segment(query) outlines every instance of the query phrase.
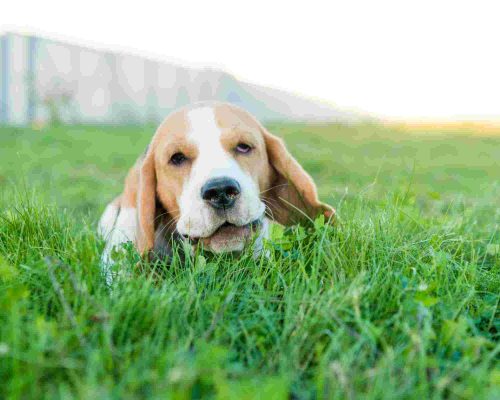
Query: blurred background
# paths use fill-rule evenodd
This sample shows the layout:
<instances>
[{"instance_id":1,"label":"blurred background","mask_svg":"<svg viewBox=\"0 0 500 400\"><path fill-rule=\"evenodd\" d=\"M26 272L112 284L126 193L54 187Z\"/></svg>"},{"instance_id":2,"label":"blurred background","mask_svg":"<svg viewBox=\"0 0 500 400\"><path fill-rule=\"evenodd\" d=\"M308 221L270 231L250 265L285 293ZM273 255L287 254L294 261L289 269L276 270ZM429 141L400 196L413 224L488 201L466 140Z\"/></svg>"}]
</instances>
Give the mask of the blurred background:
<instances>
[{"instance_id":1,"label":"blurred background","mask_svg":"<svg viewBox=\"0 0 500 400\"><path fill-rule=\"evenodd\" d=\"M213 68L192 68L117 51L105 51L35 35L6 32L1 36L2 68L1 92L2 96L1 122L8 124L21 125L33 124L39 126L47 123L86 124L136 124L158 123L172 110L193 102L208 100L227 101L245 108L261 119L298 120L321 120L330 121L355 119L356 115L338 111L333 107L261 85L247 83L222 70Z\"/></svg>"},{"instance_id":2,"label":"blurred background","mask_svg":"<svg viewBox=\"0 0 500 400\"><path fill-rule=\"evenodd\" d=\"M24 182L65 206L97 214L108 200L121 191L124 174L149 141L158 123L172 110L189 103L205 100L222 100L239 105L257 116L275 133L285 138L292 152L318 182L321 196L335 204L348 197L369 194L379 201L389 192L411 193L416 204L435 204L442 208L456 197L471 202L497 200L500 173L500 94L499 7L496 1L459 2L455 1L311 1L306 4L256 1L246 4L227 1L143 2L132 7L116 2L89 1L84 4L51 1L36 3L22 0L1 5L0 22L0 184Z\"/></svg>"},{"instance_id":3,"label":"blurred background","mask_svg":"<svg viewBox=\"0 0 500 400\"><path fill-rule=\"evenodd\" d=\"M43 123L47 122L137 124L159 121L172 109L193 101L216 99L239 104L265 120L286 120L349 121L370 118L386 121L427 122L500 121L500 53L497 48L500 31L497 20L500 10L497 2L481 0L476 2L445 1L311 1L306 5L259 1L238 5L229 1L202 2L192 1L159 4L148 0L132 8L115 2L91 1L69 7L62 1L33 2L21 0L4 4L0 14L1 55L0 72L0 122L7 124Z\"/></svg>"}]
</instances>

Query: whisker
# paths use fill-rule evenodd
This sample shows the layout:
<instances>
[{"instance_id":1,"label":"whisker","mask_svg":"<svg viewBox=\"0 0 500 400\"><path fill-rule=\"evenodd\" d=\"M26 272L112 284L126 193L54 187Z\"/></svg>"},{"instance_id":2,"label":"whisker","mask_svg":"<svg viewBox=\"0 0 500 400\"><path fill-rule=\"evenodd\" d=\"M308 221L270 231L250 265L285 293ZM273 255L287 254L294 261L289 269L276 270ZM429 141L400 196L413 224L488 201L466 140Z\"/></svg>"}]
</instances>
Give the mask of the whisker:
<instances>
[{"instance_id":1,"label":"whisker","mask_svg":"<svg viewBox=\"0 0 500 400\"><path fill-rule=\"evenodd\" d=\"M168 222L168 223L161 227L161 229L158 233L159 237L160 236L165 232L169 230L175 223L176 222L173 218L172 220Z\"/></svg>"},{"instance_id":2,"label":"whisker","mask_svg":"<svg viewBox=\"0 0 500 400\"><path fill-rule=\"evenodd\" d=\"M154 221L157 222L157 220L164 216L170 215L174 216L174 218L180 214L178 212L177 215L175 213L181 209L177 209L175 210L170 211L165 211L165 212L160 214L155 217Z\"/></svg>"},{"instance_id":3,"label":"whisker","mask_svg":"<svg viewBox=\"0 0 500 400\"><path fill-rule=\"evenodd\" d=\"M154 222L156 222L162 218L162 217L167 215L170 213L166 212L158 215L154 218Z\"/></svg>"},{"instance_id":4,"label":"whisker","mask_svg":"<svg viewBox=\"0 0 500 400\"><path fill-rule=\"evenodd\" d=\"M267 217L272 221L277 222L271 210L268 210L271 212L267 212L267 209L265 213L266 217Z\"/></svg>"},{"instance_id":5,"label":"whisker","mask_svg":"<svg viewBox=\"0 0 500 400\"><path fill-rule=\"evenodd\" d=\"M283 183L285 184L281 184L273 186L265 190L260 192L260 194L262 194L272 190L276 188L287 186L290 184L288 183Z\"/></svg>"},{"instance_id":6,"label":"whisker","mask_svg":"<svg viewBox=\"0 0 500 400\"><path fill-rule=\"evenodd\" d=\"M266 204L270 206L276 206L276 208L279 204L279 202L277 200L264 197L262 197L261 200Z\"/></svg>"},{"instance_id":7,"label":"whisker","mask_svg":"<svg viewBox=\"0 0 500 400\"><path fill-rule=\"evenodd\" d=\"M276 221L272 210L270 206L271 206L271 201L274 201L270 199L262 198L262 200L266 206L265 214L273 221Z\"/></svg>"}]
</instances>

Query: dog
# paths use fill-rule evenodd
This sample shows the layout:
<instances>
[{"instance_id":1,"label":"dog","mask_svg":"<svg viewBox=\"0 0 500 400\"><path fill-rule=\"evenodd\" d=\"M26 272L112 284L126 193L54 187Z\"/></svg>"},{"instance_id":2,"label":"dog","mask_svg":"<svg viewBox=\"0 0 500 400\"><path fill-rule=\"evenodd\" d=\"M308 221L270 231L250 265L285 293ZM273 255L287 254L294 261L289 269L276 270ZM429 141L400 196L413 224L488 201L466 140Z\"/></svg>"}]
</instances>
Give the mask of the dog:
<instances>
[{"instance_id":1,"label":"dog","mask_svg":"<svg viewBox=\"0 0 500 400\"><path fill-rule=\"evenodd\" d=\"M323 214L329 222L333 219L335 211L331 206L319 201L314 181L286 149L283 140L272 134L247 111L227 103L198 103L174 111L161 123L147 148L127 174L122 194L108 204L99 222L98 233L107 240L102 258L104 265L110 265L113 247L131 241L142 256L164 258L170 255L172 240L186 241L193 246L200 245L211 253L241 252L249 243L255 243L254 253L258 254L262 246L262 239L268 236L269 219L284 225L290 225Z\"/></svg>"}]
</instances>

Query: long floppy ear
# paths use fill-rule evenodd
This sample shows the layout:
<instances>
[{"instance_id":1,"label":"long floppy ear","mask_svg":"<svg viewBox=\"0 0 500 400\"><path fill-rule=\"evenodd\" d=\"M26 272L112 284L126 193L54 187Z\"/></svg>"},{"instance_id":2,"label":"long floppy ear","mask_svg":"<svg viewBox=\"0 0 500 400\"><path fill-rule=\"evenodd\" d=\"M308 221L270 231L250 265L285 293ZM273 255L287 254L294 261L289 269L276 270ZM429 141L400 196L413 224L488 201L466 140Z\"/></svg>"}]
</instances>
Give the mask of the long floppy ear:
<instances>
[{"instance_id":1,"label":"long floppy ear","mask_svg":"<svg viewBox=\"0 0 500 400\"><path fill-rule=\"evenodd\" d=\"M149 147L144 158L139 166L139 182L137 196L137 210L138 216L137 239L137 248L140 254L146 254L154 248L155 230L156 200L156 173L155 171L153 145Z\"/></svg>"},{"instance_id":2,"label":"long floppy ear","mask_svg":"<svg viewBox=\"0 0 500 400\"><path fill-rule=\"evenodd\" d=\"M273 170L270 189L266 195L273 218L278 222L284 225L291 225L300 222L308 217L313 219L322 213L327 221L332 221L335 214L335 210L330 205L320 202L317 193L316 185L310 176L286 149L283 140L273 135L263 128L263 135L267 149L267 153L269 161Z\"/></svg>"}]
</instances>

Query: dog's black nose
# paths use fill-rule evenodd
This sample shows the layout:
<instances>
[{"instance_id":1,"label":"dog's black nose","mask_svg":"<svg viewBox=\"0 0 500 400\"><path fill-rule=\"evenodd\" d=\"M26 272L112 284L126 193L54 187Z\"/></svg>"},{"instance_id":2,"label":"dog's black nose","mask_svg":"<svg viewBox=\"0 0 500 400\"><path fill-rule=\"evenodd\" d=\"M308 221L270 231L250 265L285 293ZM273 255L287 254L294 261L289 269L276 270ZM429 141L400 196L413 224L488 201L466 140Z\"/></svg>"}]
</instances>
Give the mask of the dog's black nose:
<instances>
[{"instance_id":1,"label":"dog's black nose","mask_svg":"<svg viewBox=\"0 0 500 400\"><path fill-rule=\"evenodd\" d=\"M227 177L222 177L218 178L214 178L205 183L201 189L201 197L213 207L217 209L227 209L232 207L235 203L237 198L240 194L241 191L239 183L234 179Z\"/></svg>"}]
</instances>

